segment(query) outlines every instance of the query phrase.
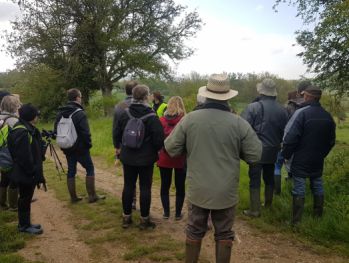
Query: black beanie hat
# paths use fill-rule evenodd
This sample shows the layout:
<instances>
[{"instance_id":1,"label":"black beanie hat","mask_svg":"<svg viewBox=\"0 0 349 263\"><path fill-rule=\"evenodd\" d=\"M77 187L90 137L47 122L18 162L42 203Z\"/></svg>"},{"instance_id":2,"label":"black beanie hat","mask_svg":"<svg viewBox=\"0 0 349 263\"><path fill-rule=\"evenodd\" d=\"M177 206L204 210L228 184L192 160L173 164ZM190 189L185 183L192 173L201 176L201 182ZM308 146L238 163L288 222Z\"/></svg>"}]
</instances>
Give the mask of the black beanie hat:
<instances>
[{"instance_id":1,"label":"black beanie hat","mask_svg":"<svg viewBox=\"0 0 349 263\"><path fill-rule=\"evenodd\" d=\"M24 120L29 122L35 119L35 117L39 116L40 115L40 111L35 107L31 104L30 103L28 104L23 104L19 110L19 114L20 118Z\"/></svg>"}]
</instances>

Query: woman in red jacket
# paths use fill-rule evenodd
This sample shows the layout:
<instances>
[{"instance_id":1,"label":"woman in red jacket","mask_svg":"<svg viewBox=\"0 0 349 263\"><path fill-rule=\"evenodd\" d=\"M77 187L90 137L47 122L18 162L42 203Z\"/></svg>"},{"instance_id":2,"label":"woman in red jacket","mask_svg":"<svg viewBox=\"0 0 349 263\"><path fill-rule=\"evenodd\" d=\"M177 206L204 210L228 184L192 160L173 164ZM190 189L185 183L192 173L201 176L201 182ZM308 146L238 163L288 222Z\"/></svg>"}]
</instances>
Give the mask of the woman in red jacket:
<instances>
[{"instance_id":1,"label":"woman in red jacket","mask_svg":"<svg viewBox=\"0 0 349 263\"><path fill-rule=\"evenodd\" d=\"M185 165L185 156L180 156L173 158L170 157L164 148L160 150L159 159L157 163L160 170L161 180L161 199L164 211L163 218L168 219L170 215L170 209L169 190L171 185L172 177L172 171L174 170L175 177L176 197L176 207L175 220L182 220L182 209L184 201L185 195L185 186L186 172L184 167ZM178 96L170 97L164 116L160 118L160 120L164 130L165 138L168 136L177 124L186 113L184 105L182 98Z\"/></svg>"}]
</instances>

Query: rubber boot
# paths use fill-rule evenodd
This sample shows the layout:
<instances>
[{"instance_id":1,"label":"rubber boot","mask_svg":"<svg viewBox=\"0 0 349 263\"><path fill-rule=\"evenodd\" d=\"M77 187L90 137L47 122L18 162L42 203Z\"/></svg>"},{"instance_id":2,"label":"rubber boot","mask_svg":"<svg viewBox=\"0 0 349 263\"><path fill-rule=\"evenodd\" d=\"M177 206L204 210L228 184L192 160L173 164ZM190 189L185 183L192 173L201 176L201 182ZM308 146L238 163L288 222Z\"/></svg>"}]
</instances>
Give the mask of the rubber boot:
<instances>
[{"instance_id":1,"label":"rubber boot","mask_svg":"<svg viewBox=\"0 0 349 263\"><path fill-rule=\"evenodd\" d=\"M280 195L281 193L281 175L279 175L275 174L274 177L274 191L275 195Z\"/></svg>"},{"instance_id":2,"label":"rubber boot","mask_svg":"<svg viewBox=\"0 0 349 263\"><path fill-rule=\"evenodd\" d=\"M218 240L220 241L216 241L216 263L228 263L230 262L232 246L232 240Z\"/></svg>"},{"instance_id":3,"label":"rubber boot","mask_svg":"<svg viewBox=\"0 0 349 263\"><path fill-rule=\"evenodd\" d=\"M264 194L265 198L265 202L264 204L265 208L270 208L272 205L274 189L274 187L270 185L265 185L265 189Z\"/></svg>"},{"instance_id":4,"label":"rubber boot","mask_svg":"<svg viewBox=\"0 0 349 263\"><path fill-rule=\"evenodd\" d=\"M82 198L78 197L76 193L76 190L75 177L71 178L67 178L67 185L71 200L71 203L76 203L82 200Z\"/></svg>"},{"instance_id":5,"label":"rubber boot","mask_svg":"<svg viewBox=\"0 0 349 263\"><path fill-rule=\"evenodd\" d=\"M313 198L313 216L316 217L322 217L323 212L324 200L324 195L314 195Z\"/></svg>"},{"instance_id":6,"label":"rubber boot","mask_svg":"<svg viewBox=\"0 0 349 263\"><path fill-rule=\"evenodd\" d=\"M132 218L132 214L128 215L123 214L123 219L122 226L124 229L129 228L129 226L133 223Z\"/></svg>"},{"instance_id":7,"label":"rubber boot","mask_svg":"<svg viewBox=\"0 0 349 263\"><path fill-rule=\"evenodd\" d=\"M8 198L9 206L9 210L13 211L17 211L18 207L18 188L9 188L8 191Z\"/></svg>"},{"instance_id":8,"label":"rubber boot","mask_svg":"<svg viewBox=\"0 0 349 263\"><path fill-rule=\"evenodd\" d=\"M192 240L188 239L186 240L185 257L185 263L197 263L198 261L201 248L201 240Z\"/></svg>"},{"instance_id":9,"label":"rubber boot","mask_svg":"<svg viewBox=\"0 0 349 263\"><path fill-rule=\"evenodd\" d=\"M95 177L93 176L86 176L86 188L88 195L88 201L89 203L93 203L99 200L107 198L104 196L98 196L95 191Z\"/></svg>"},{"instance_id":10,"label":"rubber boot","mask_svg":"<svg viewBox=\"0 0 349 263\"><path fill-rule=\"evenodd\" d=\"M156 227L156 224L150 220L150 219L149 215L148 217L140 217L140 221L139 228L141 230L145 230L150 228L153 229Z\"/></svg>"},{"instance_id":11,"label":"rubber boot","mask_svg":"<svg viewBox=\"0 0 349 263\"><path fill-rule=\"evenodd\" d=\"M183 217L182 210L185 197L184 196L176 195L176 209L175 220L177 220L177 221L182 219Z\"/></svg>"},{"instance_id":12,"label":"rubber boot","mask_svg":"<svg viewBox=\"0 0 349 263\"><path fill-rule=\"evenodd\" d=\"M169 195L161 195L161 200L163 208L163 219L169 219L170 213L170 204Z\"/></svg>"},{"instance_id":13,"label":"rubber boot","mask_svg":"<svg viewBox=\"0 0 349 263\"><path fill-rule=\"evenodd\" d=\"M260 201L260 189L256 189L250 188L250 208L249 210L245 210L244 209L243 214L250 217L259 217L260 215L261 204Z\"/></svg>"},{"instance_id":14,"label":"rubber boot","mask_svg":"<svg viewBox=\"0 0 349 263\"><path fill-rule=\"evenodd\" d=\"M4 210L8 209L7 200L7 187L0 187L0 209Z\"/></svg>"},{"instance_id":15,"label":"rubber boot","mask_svg":"<svg viewBox=\"0 0 349 263\"><path fill-rule=\"evenodd\" d=\"M295 225L301 222L302 214L303 214L305 198L303 197L294 195L293 198L293 206L292 219L291 224L294 225Z\"/></svg>"}]
</instances>

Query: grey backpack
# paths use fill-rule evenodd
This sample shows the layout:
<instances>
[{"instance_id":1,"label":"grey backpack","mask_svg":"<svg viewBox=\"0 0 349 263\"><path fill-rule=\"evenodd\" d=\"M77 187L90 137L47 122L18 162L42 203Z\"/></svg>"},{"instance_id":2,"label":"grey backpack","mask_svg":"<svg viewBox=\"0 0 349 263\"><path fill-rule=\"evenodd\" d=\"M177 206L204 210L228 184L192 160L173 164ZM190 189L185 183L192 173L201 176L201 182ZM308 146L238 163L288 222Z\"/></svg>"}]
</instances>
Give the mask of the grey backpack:
<instances>
[{"instance_id":1,"label":"grey backpack","mask_svg":"<svg viewBox=\"0 0 349 263\"><path fill-rule=\"evenodd\" d=\"M157 115L153 112L149 113L139 118L136 118L131 115L129 111L129 108L126 108L125 110L129 117L129 119L124 130L122 138L122 145L128 147L128 148L137 149L141 148L142 144L143 144L145 131L145 126L143 121L149 117Z\"/></svg>"},{"instance_id":2,"label":"grey backpack","mask_svg":"<svg viewBox=\"0 0 349 263\"><path fill-rule=\"evenodd\" d=\"M74 146L75 143L77 139L77 134L75 126L72 119L72 116L79 111L83 110L81 109L77 109L71 114L66 118L62 116L57 125L57 130L56 141L58 146L62 149L68 149Z\"/></svg>"}]
</instances>

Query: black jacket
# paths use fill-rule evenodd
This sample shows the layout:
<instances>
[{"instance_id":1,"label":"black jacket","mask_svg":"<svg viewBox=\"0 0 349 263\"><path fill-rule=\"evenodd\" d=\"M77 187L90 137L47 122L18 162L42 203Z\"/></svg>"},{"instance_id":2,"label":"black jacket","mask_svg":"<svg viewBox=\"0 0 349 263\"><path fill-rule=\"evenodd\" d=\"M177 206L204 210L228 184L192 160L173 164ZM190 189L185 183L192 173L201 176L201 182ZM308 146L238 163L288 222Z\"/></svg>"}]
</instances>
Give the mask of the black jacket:
<instances>
[{"instance_id":1,"label":"black jacket","mask_svg":"<svg viewBox=\"0 0 349 263\"><path fill-rule=\"evenodd\" d=\"M119 148L121 147L120 143L117 143L116 135L118 123L121 116L125 111L125 109L129 107L131 104L132 96L127 96L124 101L123 101L119 103L115 106L113 120L112 135L114 148L120 149Z\"/></svg>"},{"instance_id":2,"label":"black jacket","mask_svg":"<svg viewBox=\"0 0 349 263\"><path fill-rule=\"evenodd\" d=\"M322 174L324 159L335 144L335 123L331 115L321 107L320 102L310 102L312 103L307 103L300 109L296 111L288 123L285 129L285 133L283 141L283 145L281 154L285 159L289 159L291 163L291 173L300 177L320 177Z\"/></svg>"},{"instance_id":3,"label":"black jacket","mask_svg":"<svg viewBox=\"0 0 349 263\"><path fill-rule=\"evenodd\" d=\"M258 137L262 142L263 146L263 150L262 157L260 163L275 163L278 151L280 150L282 140L284 132L284 129L288 119L286 109L277 102L275 97L271 97L262 95L256 101L248 105L246 109L241 113L241 117L245 119L252 127L256 133Z\"/></svg>"},{"instance_id":4,"label":"black jacket","mask_svg":"<svg viewBox=\"0 0 349 263\"><path fill-rule=\"evenodd\" d=\"M125 111L121 116L115 131L116 139L116 143L121 144L121 150L120 159L123 164L134 166L148 166L154 164L158 159L158 152L163 146L164 141L164 137L163 128L159 119L157 116L151 116L144 120L145 130L145 134L143 143L140 149L132 149L122 145L122 138L123 132L129 119L129 117ZM136 118L139 118L154 111L150 108L142 104L131 104L129 108L130 114Z\"/></svg>"},{"instance_id":5,"label":"black jacket","mask_svg":"<svg viewBox=\"0 0 349 263\"><path fill-rule=\"evenodd\" d=\"M66 118L76 110L79 109L83 109L73 114L72 118L78 137L76 142L72 148L68 149L62 149L66 155L77 154L83 154L89 151L92 146L91 135L89 126L86 114L81 105L77 103L73 102L69 102L66 106L59 108L59 112L58 112L54 126L54 132L57 133L57 125L60 120L62 116Z\"/></svg>"},{"instance_id":6,"label":"black jacket","mask_svg":"<svg viewBox=\"0 0 349 263\"><path fill-rule=\"evenodd\" d=\"M45 147L39 130L29 123L25 121L21 120L13 127L15 128L10 131L8 138L8 147L14 162L13 168L11 172L11 178L14 182L18 183L27 184L32 184L45 183L45 179L43 175L43 162L45 159ZM25 126L25 128L18 127L20 128L15 129L18 125Z\"/></svg>"}]
</instances>

